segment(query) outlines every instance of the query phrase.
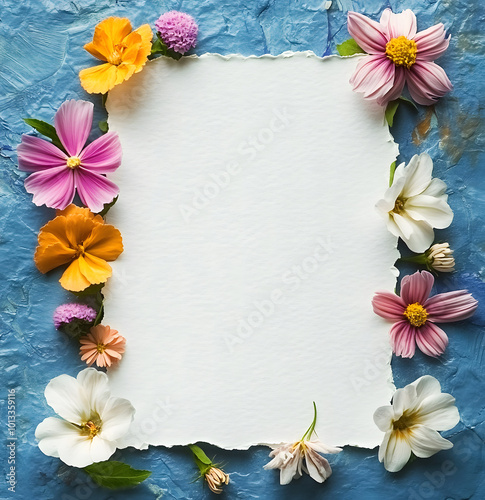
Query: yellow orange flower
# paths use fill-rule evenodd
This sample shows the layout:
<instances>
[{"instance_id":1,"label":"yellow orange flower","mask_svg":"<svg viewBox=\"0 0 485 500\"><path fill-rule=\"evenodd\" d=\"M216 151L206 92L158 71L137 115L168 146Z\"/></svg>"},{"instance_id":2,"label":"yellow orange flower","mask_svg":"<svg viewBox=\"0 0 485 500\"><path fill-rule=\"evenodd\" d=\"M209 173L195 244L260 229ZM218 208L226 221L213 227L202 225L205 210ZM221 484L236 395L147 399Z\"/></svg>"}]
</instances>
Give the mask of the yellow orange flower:
<instances>
[{"instance_id":1,"label":"yellow orange flower","mask_svg":"<svg viewBox=\"0 0 485 500\"><path fill-rule=\"evenodd\" d=\"M130 21L126 18L110 17L96 25L92 43L85 44L84 49L97 58L106 63L82 70L79 74L82 87L89 93L106 93L116 85L130 78L133 74L141 71L146 62L152 46L152 32L150 26L146 24L133 31Z\"/></svg>"},{"instance_id":2,"label":"yellow orange flower","mask_svg":"<svg viewBox=\"0 0 485 500\"><path fill-rule=\"evenodd\" d=\"M41 228L38 238L39 243L34 256L34 261L40 272L45 273L61 265L69 264L59 281L66 290L77 292L86 289L89 285L104 283L113 273L107 261L114 261L123 252L123 246L120 231L113 226L105 224L101 216L95 215L86 208L81 208L71 204L64 210L57 212L57 216Z\"/></svg>"}]
</instances>

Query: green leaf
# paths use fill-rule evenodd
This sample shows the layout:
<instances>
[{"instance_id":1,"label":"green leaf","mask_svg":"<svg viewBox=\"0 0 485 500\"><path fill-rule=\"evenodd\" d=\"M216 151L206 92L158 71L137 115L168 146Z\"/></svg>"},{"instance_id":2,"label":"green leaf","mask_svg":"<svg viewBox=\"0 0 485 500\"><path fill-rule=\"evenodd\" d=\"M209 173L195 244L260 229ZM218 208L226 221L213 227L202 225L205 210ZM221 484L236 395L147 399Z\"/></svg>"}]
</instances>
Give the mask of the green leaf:
<instances>
[{"instance_id":1,"label":"green leaf","mask_svg":"<svg viewBox=\"0 0 485 500\"><path fill-rule=\"evenodd\" d=\"M102 95L102 104L103 108L106 108L106 103L108 95L108 92L107 92L103 94Z\"/></svg>"},{"instance_id":2,"label":"green leaf","mask_svg":"<svg viewBox=\"0 0 485 500\"><path fill-rule=\"evenodd\" d=\"M357 43L353 38L351 38L336 46L339 55L344 56L349 56L355 54L361 53L365 53L365 52Z\"/></svg>"},{"instance_id":3,"label":"green leaf","mask_svg":"<svg viewBox=\"0 0 485 500\"><path fill-rule=\"evenodd\" d=\"M104 285L104 283L93 285L92 285L81 291L77 292L70 292L72 293L78 297L83 297L93 295L95 295L100 292Z\"/></svg>"},{"instance_id":4,"label":"green leaf","mask_svg":"<svg viewBox=\"0 0 485 500\"><path fill-rule=\"evenodd\" d=\"M391 101L387 104L387 106L385 112L385 117L389 127L393 127L394 117L396 112L398 108L400 103L399 99Z\"/></svg>"},{"instance_id":5,"label":"green leaf","mask_svg":"<svg viewBox=\"0 0 485 500\"><path fill-rule=\"evenodd\" d=\"M93 464L84 468L84 471L99 485L111 489L120 489L138 485L149 477L153 473L146 470L140 470L134 469L127 464L116 461L106 461Z\"/></svg>"},{"instance_id":6,"label":"green leaf","mask_svg":"<svg viewBox=\"0 0 485 500\"><path fill-rule=\"evenodd\" d=\"M162 55L173 58L173 59L178 60L183 56L179 53L171 49L165 44L161 38L159 33L157 33L157 39L153 42L151 51L149 59L153 59L157 55Z\"/></svg>"},{"instance_id":7,"label":"green leaf","mask_svg":"<svg viewBox=\"0 0 485 500\"><path fill-rule=\"evenodd\" d=\"M193 453L196 458L202 463L206 465L212 465L212 462L203 451L201 448L195 445L189 445L189 447Z\"/></svg>"},{"instance_id":8,"label":"green leaf","mask_svg":"<svg viewBox=\"0 0 485 500\"><path fill-rule=\"evenodd\" d=\"M402 96L397 99L403 102L410 104L414 109L418 111L418 108L416 104L411 100L405 97Z\"/></svg>"},{"instance_id":9,"label":"green leaf","mask_svg":"<svg viewBox=\"0 0 485 500\"><path fill-rule=\"evenodd\" d=\"M117 201L119 197L120 196L117 196L109 203L104 204L102 211L97 214L103 217L107 214L110 209L114 206Z\"/></svg>"},{"instance_id":10,"label":"green leaf","mask_svg":"<svg viewBox=\"0 0 485 500\"><path fill-rule=\"evenodd\" d=\"M389 186L391 186L393 182L394 178L394 176L396 168L396 161L395 161L391 164L390 169L390 179Z\"/></svg>"},{"instance_id":11,"label":"green leaf","mask_svg":"<svg viewBox=\"0 0 485 500\"><path fill-rule=\"evenodd\" d=\"M109 129L108 123L105 119L105 121L99 121L98 124L99 129L104 133L107 133Z\"/></svg>"},{"instance_id":12,"label":"green leaf","mask_svg":"<svg viewBox=\"0 0 485 500\"><path fill-rule=\"evenodd\" d=\"M44 121L36 119L30 118L24 118L23 121L28 125L32 127L36 130L41 134L51 139L52 143L63 151L66 152L60 140L54 127L50 124Z\"/></svg>"}]
</instances>

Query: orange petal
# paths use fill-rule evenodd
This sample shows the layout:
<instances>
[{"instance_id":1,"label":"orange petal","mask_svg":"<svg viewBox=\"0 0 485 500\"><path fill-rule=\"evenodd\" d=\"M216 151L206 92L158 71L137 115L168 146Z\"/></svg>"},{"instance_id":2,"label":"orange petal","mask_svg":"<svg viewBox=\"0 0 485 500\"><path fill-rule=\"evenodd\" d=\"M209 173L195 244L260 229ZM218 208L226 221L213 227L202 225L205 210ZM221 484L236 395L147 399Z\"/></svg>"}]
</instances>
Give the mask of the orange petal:
<instances>
[{"instance_id":1,"label":"orange petal","mask_svg":"<svg viewBox=\"0 0 485 500\"><path fill-rule=\"evenodd\" d=\"M60 282L62 287L67 290L77 292L82 291L92 284L85 278L81 272L79 263L79 259L75 259L65 271L61 277Z\"/></svg>"},{"instance_id":2,"label":"orange petal","mask_svg":"<svg viewBox=\"0 0 485 500\"><path fill-rule=\"evenodd\" d=\"M100 224L91 219L79 214L75 214L65 218L68 220L66 221L65 232L67 238L70 243L70 247L78 250L78 245L85 245L85 241L88 240L94 228Z\"/></svg>"},{"instance_id":3,"label":"orange petal","mask_svg":"<svg viewBox=\"0 0 485 500\"><path fill-rule=\"evenodd\" d=\"M72 261L76 254L75 250L67 248L58 242L46 247L38 246L34 256L34 261L39 271L45 274L47 272L59 266L63 265Z\"/></svg>"},{"instance_id":4,"label":"orange petal","mask_svg":"<svg viewBox=\"0 0 485 500\"><path fill-rule=\"evenodd\" d=\"M109 91L116 85L117 73L117 67L108 63L81 70L79 74L82 87L89 93L99 93L103 94Z\"/></svg>"},{"instance_id":5,"label":"orange petal","mask_svg":"<svg viewBox=\"0 0 485 500\"><path fill-rule=\"evenodd\" d=\"M141 35L136 32L131 32L125 39L123 43L124 48L123 52L121 56L123 63L133 64L137 57L138 52L142 44L142 40Z\"/></svg>"},{"instance_id":6,"label":"orange petal","mask_svg":"<svg viewBox=\"0 0 485 500\"><path fill-rule=\"evenodd\" d=\"M59 216L64 215L80 214L86 217L93 218L95 218L95 215L87 208L85 208L79 207L73 204L71 204L63 210L57 210L55 214Z\"/></svg>"},{"instance_id":7,"label":"orange petal","mask_svg":"<svg viewBox=\"0 0 485 500\"><path fill-rule=\"evenodd\" d=\"M106 282L108 278L112 275L112 269L106 261L86 252L84 256L80 256L78 260L80 271L86 280L91 284L97 284Z\"/></svg>"},{"instance_id":8,"label":"orange petal","mask_svg":"<svg viewBox=\"0 0 485 500\"><path fill-rule=\"evenodd\" d=\"M52 245L56 243L60 243L66 250L72 247L66 235L67 218L63 216L57 216L46 224L41 228L38 236L38 240L40 247L45 247Z\"/></svg>"},{"instance_id":9,"label":"orange petal","mask_svg":"<svg viewBox=\"0 0 485 500\"><path fill-rule=\"evenodd\" d=\"M92 44L87 44L84 48L93 55L103 60L109 60L109 58L115 50L115 46L122 43L123 39L132 31L132 27L130 21L126 18L110 17L100 22L95 28ZM98 57L95 53L101 55L102 57Z\"/></svg>"},{"instance_id":10,"label":"orange petal","mask_svg":"<svg viewBox=\"0 0 485 500\"><path fill-rule=\"evenodd\" d=\"M137 67L132 64L125 64L123 63L116 68L118 69L117 76L116 85L117 85L128 79L135 73L136 68Z\"/></svg>"},{"instance_id":11,"label":"orange petal","mask_svg":"<svg viewBox=\"0 0 485 500\"><path fill-rule=\"evenodd\" d=\"M103 224L105 225L97 225L93 229L88 239L86 239L84 245L85 251L92 255L108 261L114 261L123 251L122 237L120 231L111 225Z\"/></svg>"},{"instance_id":12,"label":"orange petal","mask_svg":"<svg viewBox=\"0 0 485 500\"><path fill-rule=\"evenodd\" d=\"M147 58L151 51L153 34L151 29L149 25L145 24L138 28L135 32L141 35L142 42L138 52L137 57L134 63L137 67L137 72L141 71L142 68L146 62Z\"/></svg>"},{"instance_id":13,"label":"orange petal","mask_svg":"<svg viewBox=\"0 0 485 500\"><path fill-rule=\"evenodd\" d=\"M97 46L94 42L90 42L86 44L85 43L84 48L85 50L98 59L102 60L103 61L107 61L107 56L103 55L104 50L99 47L101 51L101 52L97 50Z\"/></svg>"}]
</instances>

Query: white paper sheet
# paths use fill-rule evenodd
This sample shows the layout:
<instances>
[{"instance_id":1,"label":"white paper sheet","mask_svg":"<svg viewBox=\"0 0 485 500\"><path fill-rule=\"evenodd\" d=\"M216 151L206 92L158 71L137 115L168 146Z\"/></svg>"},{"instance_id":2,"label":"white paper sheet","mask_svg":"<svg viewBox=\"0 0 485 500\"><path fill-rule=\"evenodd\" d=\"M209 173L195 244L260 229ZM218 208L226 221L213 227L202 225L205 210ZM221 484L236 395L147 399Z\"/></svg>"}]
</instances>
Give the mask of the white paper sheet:
<instances>
[{"instance_id":1,"label":"white paper sheet","mask_svg":"<svg viewBox=\"0 0 485 500\"><path fill-rule=\"evenodd\" d=\"M396 279L391 269L398 256L396 242L373 207L388 186L389 165L396 159L397 148L385 123L383 109L352 92L348 81L360 57L320 59L311 53L286 53L277 57L224 57L212 54L175 61L163 58L152 62L140 73L109 93L109 127L120 134L124 152L123 164L111 178L121 187L120 197L108 219L121 230L126 250L115 263L107 291L105 322L127 338L127 350L120 367L109 372L114 393L132 401L137 411L132 433L125 445L180 445L202 440L227 449L299 440L313 419L312 400L319 410L317 429L320 440L332 445L377 446L383 436L371 419L376 408L388 403L393 392L388 331L390 327L372 312L371 299L376 289L394 289Z\"/></svg>"}]
</instances>

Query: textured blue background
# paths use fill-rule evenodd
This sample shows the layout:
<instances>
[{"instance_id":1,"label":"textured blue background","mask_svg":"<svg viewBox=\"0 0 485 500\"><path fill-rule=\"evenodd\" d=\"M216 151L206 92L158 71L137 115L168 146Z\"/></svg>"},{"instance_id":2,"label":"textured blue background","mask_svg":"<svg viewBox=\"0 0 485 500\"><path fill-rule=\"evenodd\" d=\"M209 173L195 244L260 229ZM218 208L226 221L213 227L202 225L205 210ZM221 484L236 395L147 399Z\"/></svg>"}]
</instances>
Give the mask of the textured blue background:
<instances>
[{"instance_id":1,"label":"textured blue background","mask_svg":"<svg viewBox=\"0 0 485 500\"><path fill-rule=\"evenodd\" d=\"M323 486L306 477L281 488L276 471L263 471L269 449L260 447L244 452L227 452L206 446L208 454L223 462L232 479L223 497L234 499L388 499L485 499L485 443L485 412L483 368L484 285L485 207L483 164L483 139L481 94L483 78L483 41L479 28L484 19L480 0L335 1L329 11L323 10L322 0L198 0L176 1L110 0L2 0L0 15L0 188L1 204L0 237L2 390L0 411L2 476L7 472L6 400L7 388L17 389L17 492L10 493L5 482L0 483L0 498L81 500L134 499L205 499L212 495L200 482L190 483L196 473L189 453L183 448L117 452L116 457L137 467L153 470L153 475L142 485L133 490L115 493L95 487L82 472L63 466L59 460L44 456L35 445L34 433L36 425L53 411L45 403L43 390L50 379L64 372L75 376L82 367L75 343L70 343L52 327L52 313L56 306L72 298L57 283L60 273L54 272L46 277L36 272L32 260L38 229L55 214L50 209L34 207L23 187L23 175L17 171L15 148L22 134L30 130L20 119L31 115L49 121L60 104L67 98L92 99L98 110L98 119L103 119L99 97L86 95L79 84L78 71L94 62L81 46L91 39L95 24L109 15L128 16L135 26L153 22L162 13L175 8L192 14L200 24L200 37L196 53L278 54L286 50L312 50L318 55L336 53L335 45L348 38L345 13L351 9L377 18L386 6L397 12L410 7L416 12L420 30L442 21L452 35L450 50L440 60L456 88L433 109L416 111L405 105L399 111L393 132L401 150L401 161L408 161L413 154L428 151L435 161L435 175L447 182L455 220L449 230L438 232L437 239L450 241L457 260L457 273L437 280L437 292L467 287L483 304L471 320L446 326L451 345L440 359L434 360L418 354L412 360L392 359L396 385L400 387L427 373L433 375L456 397L461 416L459 426L445 434L456 446L427 460L417 460L398 474L387 473L377 459L377 450L345 449L340 455L330 457L334 474Z\"/></svg>"}]
</instances>

